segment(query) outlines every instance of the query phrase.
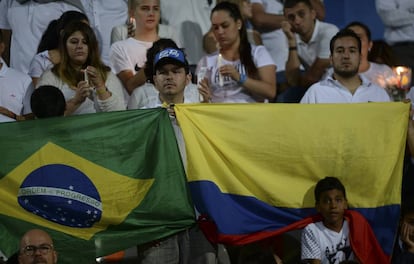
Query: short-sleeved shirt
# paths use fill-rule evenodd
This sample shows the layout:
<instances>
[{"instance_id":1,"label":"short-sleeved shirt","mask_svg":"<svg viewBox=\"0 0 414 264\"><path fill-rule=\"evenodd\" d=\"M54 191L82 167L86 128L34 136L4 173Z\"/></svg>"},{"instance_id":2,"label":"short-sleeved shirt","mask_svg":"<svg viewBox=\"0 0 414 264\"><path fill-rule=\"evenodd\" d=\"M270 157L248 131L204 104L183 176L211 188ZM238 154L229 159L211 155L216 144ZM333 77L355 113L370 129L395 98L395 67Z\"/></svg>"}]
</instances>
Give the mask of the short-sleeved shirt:
<instances>
[{"instance_id":1,"label":"short-sleeved shirt","mask_svg":"<svg viewBox=\"0 0 414 264\"><path fill-rule=\"evenodd\" d=\"M300 57L302 64L306 69L310 67L314 62L317 58L324 59L328 59L330 55L330 41L334 35L338 32L338 28L332 24L323 22L316 20L314 30L310 42L306 43L300 39L300 35L296 34L298 56Z\"/></svg>"},{"instance_id":2,"label":"short-sleeved shirt","mask_svg":"<svg viewBox=\"0 0 414 264\"><path fill-rule=\"evenodd\" d=\"M0 59L0 63L3 63L0 72L0 106L5 108L17 115L27 114L31 113L30 98L34 88L32 84L32 80L28 75L8 67L2 59ZM9 118L2 118L3 120L7 120Z\"/></svg>"},{"instance_id":3,"label":"short-sleeved shirt","mask_svg":"<svg viewBox=\"0 0 414 264\"><path fill-rule=\"evenodd\" d=\"M210 86L212 90L212 101L215 102L240 103L252 103L257 101L248 91L229 76L223 76L223 86L220 86L218 60L218 51L216 53L203 57L199 64L198 63L197 76L203 66L205 67L206 73L205 77L209 80ZM270 65L275 65L270 55L264 46L256 46L252 45L251 56L252 54L253 61L257 68ZM240 60L232 61L228 61L222 58L221 64L231 64L237 69L239 73L247 75L244 65L242 65Z\"/></svg>"},{"instance_id":4,"label":"short-sleeved shirt","mask_svg":"<svg viewBox=\"0 0 414 264\"><path fill-rule=\"evenodd\" d=\"M339 233L325 227L323 223L321 222L312 223L305 227L302 232L301 243L301 260L310 259L317 259L321 260L321 264L338 264L342 261L347 260L354 260L355 258L350 243L348 222L344 220L342 228Z\"/></svg>"}]
</instances>

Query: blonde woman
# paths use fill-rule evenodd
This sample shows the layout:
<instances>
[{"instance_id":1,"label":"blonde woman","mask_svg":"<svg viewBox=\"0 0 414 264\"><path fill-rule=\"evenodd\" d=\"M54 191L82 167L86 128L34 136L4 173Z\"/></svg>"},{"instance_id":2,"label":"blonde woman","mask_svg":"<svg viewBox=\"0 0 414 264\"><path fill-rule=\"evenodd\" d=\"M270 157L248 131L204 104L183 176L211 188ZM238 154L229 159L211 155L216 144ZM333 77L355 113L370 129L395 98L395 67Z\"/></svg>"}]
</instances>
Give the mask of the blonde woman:
<instances>
[{"instance_id":1,"label":"blonde woman","mask_svg":"<svg viewBox=\"0 0 414 264\"><path fill-rule=\"evenodd\" d=\"M174 32L169 28L163 28L163 32L158 31L160 19L160 5L159 0L131 0L129 3L130 15L135 21L135 27L134 36L124 40L115 42L111 47L110 58L112 70L116 73L124 86L126 93L126 98L138 87L144 84L146 80L143 68L144 68L146 60L146 51L152 46L153 42L157 40L161 37L176 39L174 36Z\"/></svg>"}]
</instances>

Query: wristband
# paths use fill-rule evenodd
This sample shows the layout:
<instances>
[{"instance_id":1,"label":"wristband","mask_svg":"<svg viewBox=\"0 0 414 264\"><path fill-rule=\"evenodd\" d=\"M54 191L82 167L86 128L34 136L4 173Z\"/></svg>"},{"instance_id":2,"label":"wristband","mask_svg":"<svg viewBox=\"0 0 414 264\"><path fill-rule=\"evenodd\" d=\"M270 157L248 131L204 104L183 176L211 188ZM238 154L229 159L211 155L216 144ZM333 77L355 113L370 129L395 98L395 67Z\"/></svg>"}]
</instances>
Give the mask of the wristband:
<instances>
[{"instance_id":1,"label":"wristband","mask_svg":"<svg viewBox=\"0 0 414 264\"><path fill-rule=\"evenodd\" d=\"M243 85L247 79L247 76L244 74L240 74L240 77L238 82L236 82L240 85Z\"/></svg>"},{"instance_id":2,"label":"wristband","mask_svg":"<svg viewBox=\"0 0 414 264\"><path fill-rule=\"evenodd\" d=\"M297 46L292 46L294 47L289 47L289 51L297 50Z\"/></svg>"},{"instance_id":3,"label":"wristband","mask_svg":"<svg viewBox=\"0 0 414 264\"><path fill-rule=\"evenodd\" d=\"M98 95L102 95L106 93L107 91L108 93L108 89L105 87L106 88L101 90L95 89L95 90Z\"/></svg>"}]
</instances>

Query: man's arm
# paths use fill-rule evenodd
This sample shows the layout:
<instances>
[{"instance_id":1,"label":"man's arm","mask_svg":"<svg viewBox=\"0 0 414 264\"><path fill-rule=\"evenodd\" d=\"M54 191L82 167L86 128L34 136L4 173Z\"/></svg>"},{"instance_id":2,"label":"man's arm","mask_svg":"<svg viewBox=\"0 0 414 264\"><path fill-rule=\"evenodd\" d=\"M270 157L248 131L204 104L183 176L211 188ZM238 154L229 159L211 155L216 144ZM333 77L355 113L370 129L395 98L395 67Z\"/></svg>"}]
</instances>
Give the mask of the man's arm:
<instances>
[{"instance_id":1,"label":"man's arm","mask_svg":"<svg viewBox=\"0 0 414 264\"><path fill-rule=\"evenodd\" d=\"M391 27L398 27L402 26L411 25L414 23L414 10L411 9L401 8L397 5L396 1L384 0L376 0L376 6L377 12L381 19L384 25Z\"/></svg>"},{"instance_id":2,"label":"man's arm","mask_svg":"<svg viewBox=\"0 0 414 264\"><path fill-rule=\"evenodd\" d=\"M330 63L329 59L325 59L317 58L315 61L307 71L303 74L299 76L299 80L298 85L301 87L308 87L317 82L321 79L327 68L329 67Z\"/></svg>"},{"instance_id":3,"label":"man's arm","mask_svg":"<svg viewBox=\"0 0 414 264\"><path fill-rule=\"evenodd\" d=\"M252 16L251 21L255 28L263 32L276 30L281 28L281 22L285 20L285 17L282 15L278 15L274 14L266 13L264 8L262 4L257 3L253 3L252 6Z\"/></svg>"},{"instance_id":4,"label":"man's arm","mask_svg":"<svg viewBox=\"0 0 414 264\"><path fill-rule=\"evenodd\" d=\"M130 70L126 70L122 71L117 74L118 77L121 81L125 88L128 92L131 95L135 88L136 88L144 84L146 80L146 77L144 72L144 68L142 68L135 74Z\"/></svg>"}]
</instances>

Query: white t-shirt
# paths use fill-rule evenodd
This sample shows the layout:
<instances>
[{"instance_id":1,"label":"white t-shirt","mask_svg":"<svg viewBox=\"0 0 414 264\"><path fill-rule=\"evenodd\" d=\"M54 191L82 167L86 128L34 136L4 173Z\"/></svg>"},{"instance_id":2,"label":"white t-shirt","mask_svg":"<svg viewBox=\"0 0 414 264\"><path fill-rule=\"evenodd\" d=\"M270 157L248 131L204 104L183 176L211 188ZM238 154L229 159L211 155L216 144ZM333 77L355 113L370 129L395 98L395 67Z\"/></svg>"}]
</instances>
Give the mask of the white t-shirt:
<instances>
[{"instance_id":1,"label":"white t-shirt","mask_svg":"<svg viewBox=\"0 0 414 264\"><path fill-rule=\"evenodd\" d=\"M122 84L118 78L112 72L108 72L107 80L106 80L105 84L107 88L112 94L112 96L105 100L101 100L97 98L96 92L92 93L91 97L86 99L72 114L73 115L92 113L101 112L105 112L122 110L126 110L126 105L123 99L123 88ZM68 84L64 82L50 70L48 70L43 73L38 82L37 87L44 85L51 85L59 88L62 92L64 96L66 101L67 101L74 97L76 93L75 89L70 88Z\"/></svg>"},{"instance_id":2,"label":"white t-shirt","mask_svg":"<svg viewBox=\"0 0 414 264\"><path fill-rule=\"evenodd\" d=\"M168 38L174 40L178 47L182 47L181 46L178 36L176 34L175 30L171 27L166 25L160 24L159 25L158 30L158 34L160 38ZM111 44L118 41L124 40L128 38L128 27L126 24L122 24L117 26L112 29L111 38Z\"/></svg>"},{"instance_id":3,"label":"white t-shirt","mask_svg":"<svg viewBox=\"0 0 414 264\"><path fill-rule=\"evenodd\" d=\"M330 58L330 41L334 35L338 32L338 28L334 25L316 20L314 30L310 42L306 43L300 39L300 35L296 34L298 56L300 57L302 64L306 69L310 67L314 62L317 58L326 59Z\"/></svg>"},{"instance_id":4,"label":"white t-shirt","mask_svg":"<svg viewBox=\"0 0 414 264\"><path fill-rule=\"evenodd\" d=\"M51 61L49 56L49 52L47 50L42 52L35 55L30 64L29 70L28 74L32 77L39 78L43 73L45 71L52 68L53 67L53 63Z\"/></svg>"},{"instance_id":5,"label":"white t-shirt","mask_svg":"<svg viewBox=\"0 0 414 264\"><path fill-rule=\"evenodd\" d=\"M202 67L206 67L206 73L205 77L208 79L212 92L212 102L231 103L251 103L256 102L255 98L243 87L241 86L234 80L229 77L223 77L223 87L220 86L218 68L218 51L202 58L197 68L197 75L199 75L200 70ZM251 54L255 65L258 68L269 65L275 65L270 55L264 46L256 46L252 45L252 49ZM245 69L240 60L234 61L228 61L222 58L222 65L226 64L230 64L236 67L236 68L240 74L247 74Z\"/></svg>"},{"instance_id":6,"label":"white t-shirt","mask_svg":"<svg viewBox=\"0 0 414 264\"><path fill-rule=\"evenodd\" d=\"M345 220L339 233L325 227L322 222L311 223L302 230L301 245L301 259L317 259L321 260L321 264L338 264L344 260L354 260L355 258L350 245L349 236L349 229L348 222Z\"/></svg>"},{"instance_id":7,"label":"white t-shirt","mask_svg":"<svg viewBox=\"0 0 414 264\"><path fill-rule=\"evenodd\" d=\"M12 30L10 66L15 69L27 74L32 59L35 55L42 35L50 22L51 21L60 17L65 12L71 10L80 11L76 7L61 1L52 2L41 4L34 1L30 1L24 4L20 4L14 0L2 0L0 3L0 29L8 29Z\"/></svg>"},{"instance_id":8,"label":"white t-shirt","mask_svg":"<svg viewBox=\"0 0 414 264\"><path fill-rule=\"evenodd\" d=\"M376 85L371 82L364 76L360 75L362 82L360 86L356 90L353 95L349 90L336 80L334 80L331 75L326 79L312 85L307 91L299 103L355 103L378 102L389 102L390 98L386 91L382 88Z\"/></svg>"},{"instance_id":9,"label":"white t-shirt","mask_svg":"<svg viewBox=\"0 0 414 264\"><path fill-rule=\"evenodd\" d=\"M26 74L20 72L14 69L8 67L4 61L0 57L0 65L2 62L2 66L0 70L0 106L5 108L17 115L27 114L31 113L30 98L34 88L33 87L31 78ZM2 118L2 121L10 121L9 118Z\"/></svg>"}]
</instances>

